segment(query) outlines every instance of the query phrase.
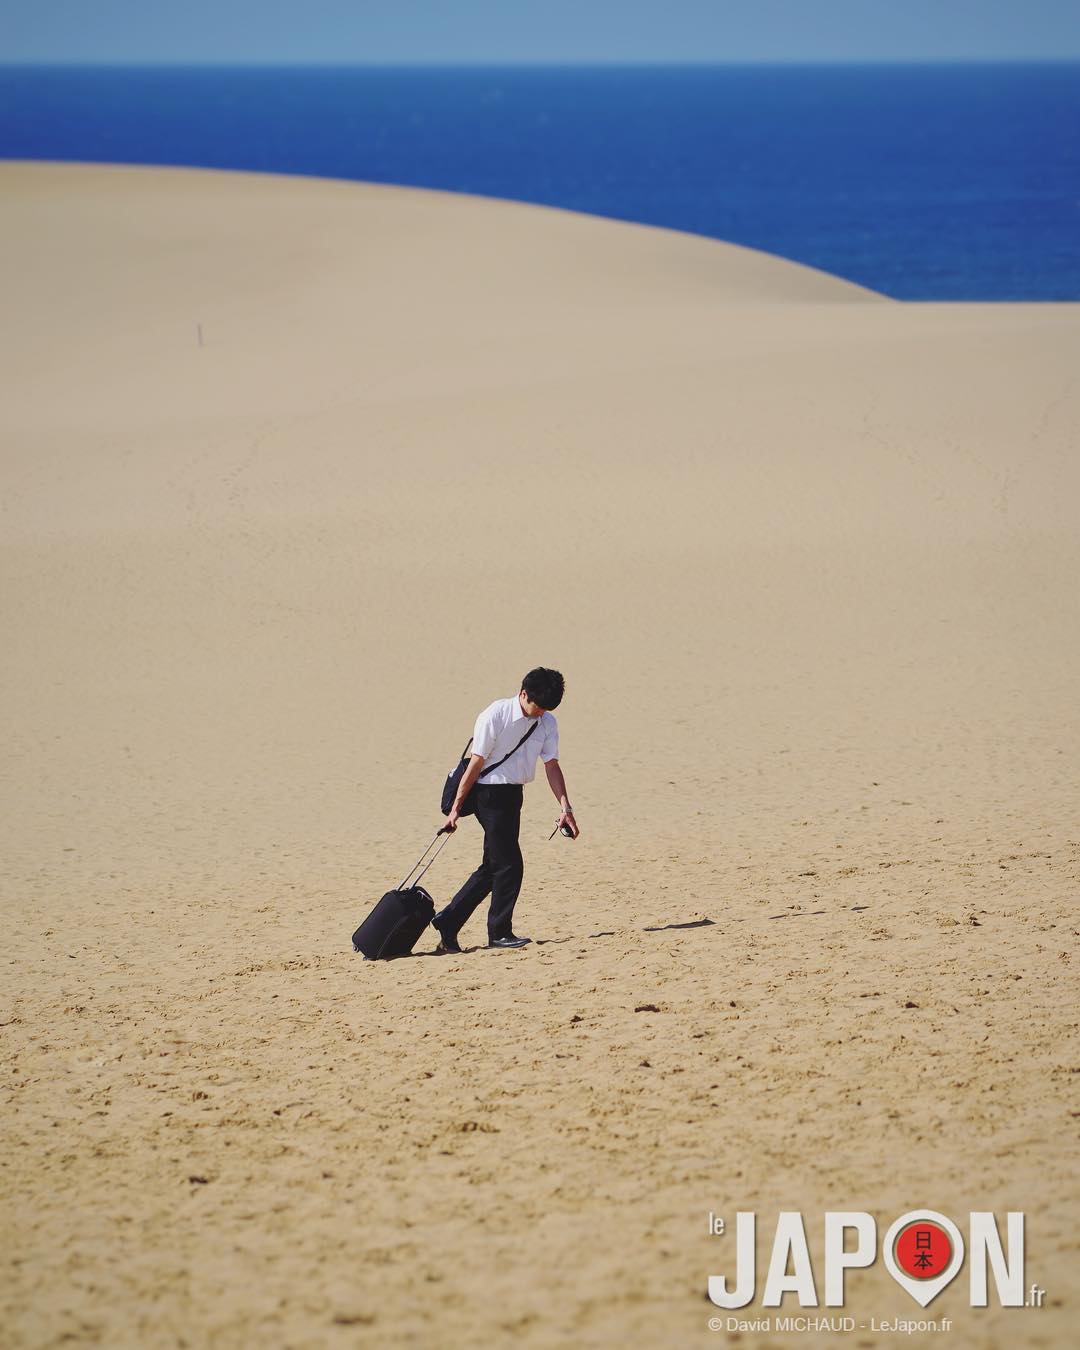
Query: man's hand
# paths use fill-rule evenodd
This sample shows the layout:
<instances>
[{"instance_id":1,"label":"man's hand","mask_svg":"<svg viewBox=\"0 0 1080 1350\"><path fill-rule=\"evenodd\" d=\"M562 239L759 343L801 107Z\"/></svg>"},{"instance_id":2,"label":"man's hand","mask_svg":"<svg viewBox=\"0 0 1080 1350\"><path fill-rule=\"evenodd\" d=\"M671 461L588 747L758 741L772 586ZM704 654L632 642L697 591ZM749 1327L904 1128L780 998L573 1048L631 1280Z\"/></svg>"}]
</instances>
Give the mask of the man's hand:
<instances>
[{"instance_id":1,"label":"man's hand","mask_svg":"<svg viewBox=\"0 0 1080 1350\"><path fill-rule=\"evenodd\" d=\"M458 821L460 817L458 808L455 806L446 817L443 826L440 831L440 833L444 832L451 833L456 831Z\"/></svg>"},{"instance_id":2,"label":"man's hand","mask_svg":"<svg viewBox=\"0 0 1080 1350\"><path fill-rule=\"evenodd\" d=\"M580 830L571 811L568 810L561 813L555 827L560 830L564 824L568 825L573 831L573 837L576 839L580 834Z\"/></svg>"},{"instance_id":3,"label":"man's hand","mask_svg":"<svg viewBox=\"0 0 1080 1350\"><path fill-rule=\"evenodd\" d=\"M573 839L579 837L580 832L568 803L567 789L561 767L557 759L551 759L544 764L549 784L560 805L560 815L555 827L557 832L564 824L569 826L573 832Z\"/></svg>"}]
</instances>

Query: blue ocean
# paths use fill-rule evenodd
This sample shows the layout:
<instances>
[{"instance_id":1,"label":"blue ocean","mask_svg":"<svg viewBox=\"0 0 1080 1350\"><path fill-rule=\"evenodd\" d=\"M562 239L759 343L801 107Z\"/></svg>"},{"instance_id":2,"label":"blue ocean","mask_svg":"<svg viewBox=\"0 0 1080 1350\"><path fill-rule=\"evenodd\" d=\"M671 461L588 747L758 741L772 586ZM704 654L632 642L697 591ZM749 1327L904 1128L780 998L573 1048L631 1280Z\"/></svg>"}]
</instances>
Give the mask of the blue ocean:
<instances>
[{"instance_id":1,"label":"blue ocean","mask_svg":"<svg viewBox=\"0 0 1080 1350\"><path fill-rule=\"evenodd\" d=\"M0 67L0 157L192 165L380 181L537 202L729 240L797 260L906 300L1080 300L1080 63L766 66L198 68Z\"/></svg>"}]
</instances>

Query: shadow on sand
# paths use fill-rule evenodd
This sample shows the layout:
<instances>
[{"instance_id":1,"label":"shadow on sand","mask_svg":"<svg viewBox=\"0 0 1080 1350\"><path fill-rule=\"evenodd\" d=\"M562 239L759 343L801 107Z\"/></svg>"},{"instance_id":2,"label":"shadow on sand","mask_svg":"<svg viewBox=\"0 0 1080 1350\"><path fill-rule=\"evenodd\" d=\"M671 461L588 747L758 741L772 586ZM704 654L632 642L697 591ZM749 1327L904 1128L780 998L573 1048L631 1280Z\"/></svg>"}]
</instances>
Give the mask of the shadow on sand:
<instances>
[{"instance_id":1,"label":"shadow on sand","mask_svg":"<svg viewBox=\"0 0 1080 1350\"><path fill-rule=\"evenodd\" d=\"M672 930L688 930L714 926L716 921L708 918L644 927L641 932L662 932ZM410 952L400 957L381 958L385 960L440 958L458 954L441 949L432 951ZM820 916L830 912L823 909L814 911L796 911L766 916L771 920ZM576 940L575 934L560 938L537 938L530 945L540 946L560 944ZM462 955L488 949L486 944L481 943L462 948ZM614 931L603 931L586 935L590 940L617 935ZM870 906L857 905L849 907L852 912L866 911ZM364 956L365 962L373 959Z\"/></svg>"}]
</instances>

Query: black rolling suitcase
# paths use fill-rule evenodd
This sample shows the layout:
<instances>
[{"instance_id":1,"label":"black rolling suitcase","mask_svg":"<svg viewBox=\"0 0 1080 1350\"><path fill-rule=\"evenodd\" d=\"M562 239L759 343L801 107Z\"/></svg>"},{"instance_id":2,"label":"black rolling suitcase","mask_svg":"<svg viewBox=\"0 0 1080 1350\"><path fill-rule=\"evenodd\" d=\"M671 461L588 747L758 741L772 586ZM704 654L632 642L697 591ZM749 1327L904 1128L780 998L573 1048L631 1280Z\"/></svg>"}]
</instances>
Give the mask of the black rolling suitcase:
<instances>
[{"instance_id":1,"label":"black rolling suitcase","mask_svg":"<svg viewBox=\"0 0 1080 1350\"><path fill-rule=\"evenodd\" d=\"M449 838L447 831L447 837L424 866L411 885L407 884L433 844L428 845L417 864L411 869L398 887L385 894L352 936L353 949L370 960L395 958L409 954L424 931L430 924L435 912L435 904L429 893L418 883ZM445 831L439 830L432 843Z\"/></svg>"}]
</instances>

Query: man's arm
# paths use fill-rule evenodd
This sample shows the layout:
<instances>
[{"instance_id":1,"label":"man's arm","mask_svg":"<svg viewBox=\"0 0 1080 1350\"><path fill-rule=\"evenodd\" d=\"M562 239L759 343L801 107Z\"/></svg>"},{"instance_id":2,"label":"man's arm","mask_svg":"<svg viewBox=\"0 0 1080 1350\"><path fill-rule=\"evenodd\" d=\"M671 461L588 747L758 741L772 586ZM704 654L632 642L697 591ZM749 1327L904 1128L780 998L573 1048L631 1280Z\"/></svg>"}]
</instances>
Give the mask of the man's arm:
<instances>
[{"instance_id":1,"label":"man's arm","mask_svg":"<svg viewBox=\"0 0 1080 1350\"><path fill-rule=\"evenodd\" d=\"M557 828L568 823L573 830L575 839L581 833L578 827L568 800L564 776L558 759L552 759L545 762L545 770L549 784L554 794L559 801L561 810Z\"/></svg>"},{"instance_id":2,"label":"man's arm","mask_svg":"<svg viewBox=\"0 0 1080 1350\"><path fill-rule=\"evenodd\" d=\"M462 804L482 771L485 762L483 757L478 755L471 755L470 762L460 780L454 802L450 812L446 817L443 827L452 832L456 830Z\"/></svg>"}]
</instances>

